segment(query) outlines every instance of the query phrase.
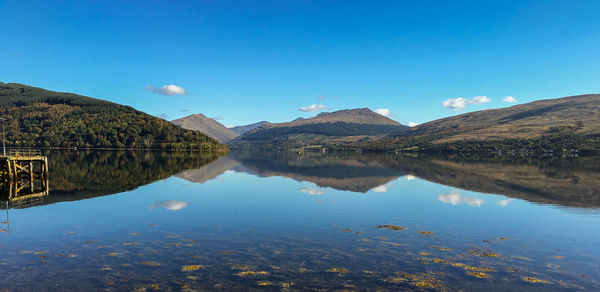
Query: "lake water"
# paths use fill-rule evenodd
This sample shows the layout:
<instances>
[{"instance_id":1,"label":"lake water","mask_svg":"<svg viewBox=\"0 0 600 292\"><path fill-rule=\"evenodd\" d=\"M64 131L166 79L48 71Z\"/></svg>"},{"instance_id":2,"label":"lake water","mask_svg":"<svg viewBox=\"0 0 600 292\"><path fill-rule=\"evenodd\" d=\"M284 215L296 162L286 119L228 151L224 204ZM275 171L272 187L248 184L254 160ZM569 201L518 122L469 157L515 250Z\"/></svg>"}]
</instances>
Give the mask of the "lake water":
<instances>
[{"instance_id":1,"label":"lake water","mask_svg":"<svg viewBox=\"0 0 600 292\"><path fill-rule=\"evenodd\" d=\"M600 291L600 158L544 158L455 156L451 157L405 156L345 153L232 153L225 157L190 153L53 151L47 153L50 161L49 194L30 197L22 201L2 202L0 233L0 291L83 290L131 291L256 290L351 290L512 291Z\"/></svg>"}]
</instances>

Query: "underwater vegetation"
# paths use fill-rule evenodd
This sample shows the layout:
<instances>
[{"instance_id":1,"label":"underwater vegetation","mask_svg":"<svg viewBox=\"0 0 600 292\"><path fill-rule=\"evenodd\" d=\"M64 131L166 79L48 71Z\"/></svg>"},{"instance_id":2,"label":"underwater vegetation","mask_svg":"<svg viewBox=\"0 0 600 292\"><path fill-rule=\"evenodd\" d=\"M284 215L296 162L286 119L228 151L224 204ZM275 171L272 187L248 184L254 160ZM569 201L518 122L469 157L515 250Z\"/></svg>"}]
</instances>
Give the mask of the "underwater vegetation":
<instances>
[{"instance_id":1,"label":"underwater vegetation","mask_svg":"<svg viewBox=\"0 0 600 292\"><path fill-rule=\"evenodd\" d=\"M383 229L394 230L404 230L405 228L405 227L393 225L378 225L376 228L380 229L385 228Z\"/></svg>"},{"instance_id":2,"label":"underwater vegetation","mask_svg":"<svg viewBox=\"0 0 600 292\"><path fill-rule=\"evenodd\" d=\"M79 239L78 254L63 250L42 249L18 250L18 257L7 255L5 248L0 248L4 259L0 266L15 268L27 262L27 256L34 256L38 259L25 264L30 267L48 267L52 270L69 269L70 265L60 258L83 267L95 267L95 271L85 270L91 275L101 280L106 289L143 291L176 290L184 291L221 289L272 288L281 289L354 291L362 287L378 287L382 290L413 290L450 291L459 290L462 281L472 281L472 287L485 287L485 282L500 279L517 286L521 283L571 288L578 287L573 278L563 273L560 279L552 279L550 274L519 263L536 263L528 257L513 255L502 256L488 245L492 241L480 240L481 245L443 247L435 244L443 243L444 239L428 235L411 237L409 233L397 233L393 231L411 229L415 227L398 229L396 225L379 225L376 232L367 232L359 235L354 232L342 232L341 237L357 237L358 241L349 241L348 249L318 248L306 239L294 241L287 245L263 238L259 245L242 238L237 239L241 244L227 246L227 250L223 251L223 245L174 245L174 243L194 243L203 242L202 237L163 231L160 227L153 225L145 232L128 232L115 240L89 239ZM136 236L139 241L122 243L119 239ZM551 259L564 261L563 256L547 255ZM416 241L409 244L392 244L396 242L405 242L411 238ZM545 267L560 268L557 264L545 264ZM387 236L380 236L379 232L388 232ZM422 250L422 246L430 246L428 250ZM331 266L340 262L345 266ZM511 241L499 240L504 245ZM597 282L590 287L600 287Z\"/></svg>"}]
</instances>

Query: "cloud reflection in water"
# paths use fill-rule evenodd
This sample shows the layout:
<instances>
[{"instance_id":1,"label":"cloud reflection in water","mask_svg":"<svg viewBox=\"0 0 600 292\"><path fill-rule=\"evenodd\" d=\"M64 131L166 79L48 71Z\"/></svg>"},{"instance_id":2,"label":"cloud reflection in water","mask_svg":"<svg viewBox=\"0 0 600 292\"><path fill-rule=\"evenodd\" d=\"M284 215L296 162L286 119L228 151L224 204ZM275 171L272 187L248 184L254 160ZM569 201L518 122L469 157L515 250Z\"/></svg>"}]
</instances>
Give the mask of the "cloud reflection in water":
<instances>
[{"instance_id":1,"label":"cloud reflection in water","mask_svg":"<svg viewBox=\"0 0 600 292\"><path fill-rule=\"evenodd\" d=\"M463 204L467 204L471 206L480 206L485 203L485 201L481 199L477 198L463 197L460 193L456 191L451 191L453 192L438 195L438 200L445 203L449 203L453 205Z\"/></svg>"},{"instance_id":2,"label":"cloud reflection in water","mask_svg":"<svg viewBox=\"0 0 600 292\"><path fill-rule=\"evenodd\" d=\"M312 195L323 195L327 193L327 191L315 188L300 188L299 191L305 193Z\"/></svg>"},{"instance_id":3,"label":"cloud reflection in water","mask_svg":"<svg viewBox=\"0 0 600 292\"><path fill-rule=\"evenodd\" d=\"M168 201L163 201L159 202L154 205L150 206L150 209L161 208L163 208L167 210L174 211L180 210L186 208L189 204L189 202L180 201L174 200L166 200Z\"/></svg>"}]
</instances>

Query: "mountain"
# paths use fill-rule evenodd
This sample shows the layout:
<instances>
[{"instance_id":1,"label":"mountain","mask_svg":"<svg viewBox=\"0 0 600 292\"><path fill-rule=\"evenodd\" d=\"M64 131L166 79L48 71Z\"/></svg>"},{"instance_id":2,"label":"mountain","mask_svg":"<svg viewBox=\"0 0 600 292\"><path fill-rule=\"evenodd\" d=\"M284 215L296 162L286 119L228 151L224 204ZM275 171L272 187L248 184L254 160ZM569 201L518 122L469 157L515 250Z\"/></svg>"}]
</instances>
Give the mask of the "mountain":
<instances>
[{"instance_id":1,"label":"mountain","mask_svg":"<svg viewBox=\"0 0 600 292\"><path fill-rule=\"evenodd\" d=\"M371 144L373 148L398 150L405 149L412 149L442 151L450 150L473 151L505 149L531 151L535 150L552 151L574 150L585 151L598 151L600 147L600 95L594 94L543 100L499 109L486 110L468 113L433 121L406 129Z\"/></svg>"},{"instance_id":2,"label":"mountain","mask_svg":"<svg viewBox=\"0 0 600 292\"><path fill-rule=\"evenodd\" d=\"M21 84L0 82L0 116L6 119L4 124L6 128L6 141L9 146L50 147L115 148L176 149L201 150L227 150L227 146L220 144L214 139L195 131L186 130L130 107L102 100L74 94L56 92Z\"/></svg>"},{"instance_id":3,"label":"mountain","mask_svg":"<svg viewBox=\"0 0 600 292\"><path fill-rule=\"evenodd\" d=\"M399 131L407 127L397 122L376 113L366 108L345 110L328 113L322 113L312 118L304 119L297 119L291 122L283 123L265 123L260 127L249 131L229 143L232 148L266 148L270 149L277 148L282 149L300 147L311 145L345 145L367 140Z\"/></svg>"},{"instance_id":4,"label":"mountain","mask_svg":"<svg viewBox=\"0 0 600 292\"><path fill-rule=\"evenodd\" d=\"M235 138L240 135L226 127L215 120L207 117L202 114L193 114L170 122L174 124L180 126L185 129L193 130L198 131L213 138L217 139L220 143L225 143Z\"/></svg>"},{"instance_id":5,"label":"mountain","mask_svg":"<svg viewBox=\"0 0 600 292\"><path fill-rule=\"evenodd\" d=\"M266 121L263 121L259 122L247 125L240 126L236 126L229 129L231 130L239 135L241 135L253 129L260 127L264 124L269 123Z\"/></svg>"}]
</instances>

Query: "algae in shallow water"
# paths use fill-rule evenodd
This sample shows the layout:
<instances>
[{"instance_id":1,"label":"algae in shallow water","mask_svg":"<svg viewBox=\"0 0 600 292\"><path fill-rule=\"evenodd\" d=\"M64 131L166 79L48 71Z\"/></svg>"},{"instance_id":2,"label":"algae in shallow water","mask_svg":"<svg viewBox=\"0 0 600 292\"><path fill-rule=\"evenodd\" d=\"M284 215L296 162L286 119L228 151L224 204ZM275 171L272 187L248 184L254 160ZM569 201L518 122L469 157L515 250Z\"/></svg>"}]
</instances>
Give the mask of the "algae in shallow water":
<instances>
[{"instance_id":1,"label":"algae in shallow water","mask_svg":"<svg viewBox=\"0 0 600 292\"><path fill-rule=\"evenodd\" d=\"M266 271L243 271L236 274L234 275L241 276L268 276L270 273Z\"/></svg>"},{"instance_id":2,"label":"algae in shallow water","mask_svg":"<svg viewBox=\"0 0 600 292\"><path fill-rule=\"evenodd\" d=\"M488 248L483 249L481 248L474 248L470 249L467 249L467 253L475 256L486 257L497 257L501 256Z\"/></svg>"},{"instance_id":3,"label":"algae in shallow water","mask_svg":"<svg viewBox=\"0 0 600 292\"><path fill-rule=\"evenodd\" d=\"M469 271L465 272L469 275L470 275L480 278L488 278L488 275L486 273L480 272Z\"/></svg>"},{"instance_id":4,"label":"algae in shallow water","mask_svg":"<svg viewBox=\"0 0 600 292\"><path fill-rule=\"evenodd\" d=\"M379 225L375 227L379 229L398 230L404 230L405 228L405 227L393 225L389 225L387 224L385 225Z\"/></svg>"},{"instance_id":5,"label":"algae in shallow water","mask_svg":"<svg viewBox=\"0 0 600 292\"><path fill-rule=\"evenodd\" d=\"M325 271L328 271L326 272L342 273L348 273L349 271L348 269L342 268L331 268Z\"/></svg>"},{"instance_id":6,"label":"algae in shallow water","mask_svg":"<svg viewBox=\"0 0 600 292\"><path fill-rule=\"evenodd\" d=\"M430 248L439 250L444 251L450 251L453 249L444 247L437 246L433 246Z\"/></svg>"},{"instance_id":7,"label":"algae in shallow water","mask_svg":"<svg viewBox=\"0 0 600 292\"><path fill-rule=\"evenodd\" d=\"M272 282L268 281L258 281L257 284L259 286L266 286L275 285Z\"/></svg>"},{"instance_id":8,"label":"algae in shallow water","mask_svg":"<svg viewBox=\"0 0 600 292\"><path fill-rule=\"evenodd\" d=\"M453 266L462 268L466 270L469 270L483 272L493 272L494 270L487 268L477 267L471 266L461 263L449 263Z\"/></svg>"},{"instance_id":9,"label":"algae in shallow water","mask_svg":"<svg viewBox=\"0 0 600 292\"><path fill-rule=\"evenodd\" d=\"M197 270L202 269L205 267L201 265L185 265L187 266L183 266L181 270L184 271L193 271Z\"/></svg>"},{"instance_id":10,"label":"algae in shallow water","mask_svg":"<svg viewBox=\"0 0 600 292\"><path fill-rule=\"evenodd\" d=\"M441 291L447 291L447 288L444 286L442 281L438 279L433 275L429 273L407 274L409 273L396 273L396 277L389 277L383 280L390 283L396 283L407 282L412 285L419 288L430 289L435 289Z\"/></svg>"},{"instance_id":11,"label":"algae in shallow water","mask_svg":"<svg viewBox=\"0 0 600 292\"><path fill-rule=\"evenodd\" d=\"M536 278L535 277L523 276L522 279L527 282L534 283L538 283L549 284L550 282L548 281Z\"/></svg>"}]
</instances>

